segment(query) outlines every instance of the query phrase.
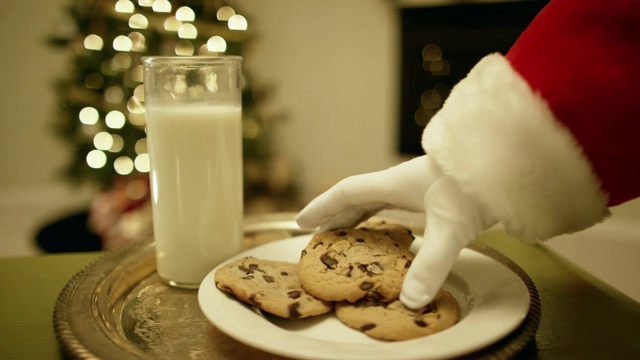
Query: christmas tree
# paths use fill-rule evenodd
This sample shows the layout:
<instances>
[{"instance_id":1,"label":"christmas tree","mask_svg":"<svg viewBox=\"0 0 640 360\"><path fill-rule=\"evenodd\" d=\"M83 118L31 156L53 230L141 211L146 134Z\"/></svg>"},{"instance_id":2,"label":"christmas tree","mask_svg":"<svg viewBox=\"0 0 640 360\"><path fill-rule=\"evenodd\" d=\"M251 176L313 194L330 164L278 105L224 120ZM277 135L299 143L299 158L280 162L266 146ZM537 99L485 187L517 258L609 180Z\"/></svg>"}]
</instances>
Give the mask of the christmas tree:
<instances>
[{"instance_id":1,"label":"christmas tree","mask_svg":"<svg viewBox=\"0 0 640 360\"><path fill-rule=\"evenodd\" d=\"M247 20L232 3L222 0L139 0L135 3L129 0L72 0L66 11L72 24L57 29L50 40L51 44L69 53L71 57L66 72L56 84L59 108L55 123L56 132L70 147L70 161L64 172L66 178L76 183L87 182L98 184L103 190L117 188L131 179L148 179L149 163L146 144L143 75L141 60L142 56L157 55L188 56L201 55L241 55L252 35ZM247 72L243 70L243 145L245 168L245 201L270 196L278 204L267 210L285 210L295 204L295 189L290 181L272 186L267 175L272 165L267 124L274 121L261 114L260 105L268 91L255 89ZM121 210L128 211L146 200L148 193L143 191L135 195ZM146 222L150 222L150 215L145 213Z\"/></svg>"}]
</instances>

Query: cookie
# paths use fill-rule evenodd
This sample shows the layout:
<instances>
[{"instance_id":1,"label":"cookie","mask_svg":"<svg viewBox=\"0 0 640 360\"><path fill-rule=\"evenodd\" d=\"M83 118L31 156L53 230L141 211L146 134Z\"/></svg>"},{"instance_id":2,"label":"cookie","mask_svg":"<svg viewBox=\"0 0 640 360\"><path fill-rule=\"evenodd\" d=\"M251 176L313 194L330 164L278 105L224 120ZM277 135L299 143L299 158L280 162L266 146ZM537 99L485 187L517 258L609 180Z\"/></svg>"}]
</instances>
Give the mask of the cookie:
<instances>
[{"instance_id":1,"label":"cookie","mask_svg":"<svg viewBox=\"0 0 640 360\"><path fill-rule=\"evenodd\" d=\"M368 221L359 225L357 228L364 229L370 229L375 231L380 232L390 237L399 243L403 246L410 248L412 243L415 238L411 230L401 225L389 223L382 221Z\"/></svg>"},{"instance_id":2,"label":"cookie","mask_svg":"<svg viewBox=\"0 0 640 360\"><path fill-rule=\"evenodd\" d=\"M399 299L388 304L371 301L363 300L354 304L343 302L335 304L335 312L338 319L348 326L361 331L370 337L382 340L395 341L412 339L429 335L442 331L456 324L460 318L460 307L454 297L447 291L441 290L428 306L415 310L405 307Z\"/></svg>"},{"instance_id":3,"label":"cookie","mask_svg":"<svg viewBox=\"0 0 640 360\"><path fill-rule=\"evenodd\" d=\"M338 229L315 234L301 254L299 265L299 276L303 288L313 296L328 301L342 301L355 302L362 299L390 302L398 298L401 290L402 282L414 256L407 248L383 233L368 229Z\"/></svg>"},{"instance_id":4,"label":"cookie","mask_svg":"<svg viewBox=\"0 0 640 360\"><path fill-rule=\"evenodd\" d=\"M214 277L217 288L234 296L240 300L257 307L266 312L280 317L293 319L302 318L318 315L332 311L333 303L320 300L309 295L301 286L298 276L298 264L247 257L244 257L226 265L217 270Z\"/></svg>"}]
</instances>

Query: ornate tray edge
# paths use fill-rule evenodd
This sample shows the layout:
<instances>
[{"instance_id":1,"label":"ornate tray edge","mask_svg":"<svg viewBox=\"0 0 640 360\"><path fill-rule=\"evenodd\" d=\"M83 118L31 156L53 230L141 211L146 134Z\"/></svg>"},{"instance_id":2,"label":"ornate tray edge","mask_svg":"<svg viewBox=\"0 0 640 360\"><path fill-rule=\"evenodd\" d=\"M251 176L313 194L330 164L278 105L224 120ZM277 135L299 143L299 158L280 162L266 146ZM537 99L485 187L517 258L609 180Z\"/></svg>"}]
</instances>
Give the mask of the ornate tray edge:
<instances>
[{"instance_id":1,"label":"ornate tray edge","mask_svg":"<svg viewBox=\"0 0 640 360\"><path fill-rule=\"evenodd\" d=\"M55 303L53 311L53 326L57 341L63 353L77 359L99 359L91 350L87 349L80 339L76 335L73 330L70 320L68 303L70 303L78 287L90 272L97 267L127 253L131 252L138 247L145 246L152 239L146 238L133 244L114 250L108 252L86 265L79 271L68 281L59 294Z\"/></svg>"},{"instance_id":2,"label":"ornate tray edge","mask_svg":"<svg viewBox=\"0 0 640 360\"><path fill-rule=\"evenodd\" d=\"M71 310L68 306L79 286L94 269L113 260L133 252L138 248L147 247L154 241L150 238L145 238L135 243L106 253L85 266L68 281L59 294L53 309L53 327L59 346L64 354L75 359L96 359L101 358L85 346L74 333L69 314ZM542 308L539 293L533 281L525 271L510 259L498 251L486 245L475 242L470 244L469 248L491 257L506 266L520 278L528 289L530 296L530 307L526 317L520 326L509 335L500 341L486 348L462 358L510 359L524 350L533 340L540 324ZM297 230L292 219L287 220L281 217L260 220L274 221L281 225L288 223L280 230ZM258 232L267 228L263 226L250 224L245 229L250 234L254 228Z\"/></svg>"}]
</instances>

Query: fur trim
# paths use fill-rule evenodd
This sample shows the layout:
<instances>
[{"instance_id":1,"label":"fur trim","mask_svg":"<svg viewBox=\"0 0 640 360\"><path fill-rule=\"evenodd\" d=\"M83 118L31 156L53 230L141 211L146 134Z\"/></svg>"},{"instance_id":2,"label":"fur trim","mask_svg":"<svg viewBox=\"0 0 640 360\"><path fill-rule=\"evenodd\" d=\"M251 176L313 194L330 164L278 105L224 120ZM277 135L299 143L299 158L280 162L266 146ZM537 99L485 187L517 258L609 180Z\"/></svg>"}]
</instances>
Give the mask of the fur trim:
<instances>
[{"instance_id":1,"label":"fur trim","mask_svg":"<svg viewBox=\"0 0 640 360\"><path fill-rule=\"evenodd\" d=\"M532 91L527 82L516 72L501 54L491 54L482 59L462 81L454 87L444 106L432 119L423 133L422 146L440 164L444 173L456 179L463 190L477 197L495 217L501 220L509 232L526 241L531 242L585 229L605 219L608 214L606 193L601 190L599 180L581 149L567 129L557 121L544 99Z\"/></svg>"}]
</instances>

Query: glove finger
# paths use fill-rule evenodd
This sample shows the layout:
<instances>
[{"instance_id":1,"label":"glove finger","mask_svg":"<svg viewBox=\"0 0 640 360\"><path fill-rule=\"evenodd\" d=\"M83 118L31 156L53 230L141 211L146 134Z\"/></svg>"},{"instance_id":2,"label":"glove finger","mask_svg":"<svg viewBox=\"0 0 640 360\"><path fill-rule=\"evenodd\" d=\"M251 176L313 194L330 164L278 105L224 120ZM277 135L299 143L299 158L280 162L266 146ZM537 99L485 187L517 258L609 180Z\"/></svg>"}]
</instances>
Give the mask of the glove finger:
<instances>
[{"instance_id":1,"label":"glove finger","mask_svg":"<svg viewBox=\"0 0 640 360\"><path fill-rule=\"evenodd\" d=\"M366 217L366 214L372 214L384 207L384 203L366 199L359 189L355 181L346 182L344 180L314 199L298 213L295 219L299 226L304 229L312 229L318 227L325 229L341 227L349 227L356 224L359 219Z\"/></svg>"},{"instance_id":2,"label":"glove finger","mask_svg":"<svg viewBox=\"0 0 640 360\"><path fill-rule=\"evenodd\" d=\"M349 208L360 208L362 214L374 212L384 207L390 207L401 208L412 211L424 211L423 197L429 187L440 174L437 165L426 156L421 156L385 170L353 176L344 179L309 203L297 216L296 220L302 228L314 228L328 223L334 218Z\"/></svg>"},{"instance_id":3,"label":"glove finger","mask_svg":"<svg viewBox=\"0 0 640 360\"><path fill-rule=\"evenodd\" d=\"M407 306L411 308L418 308L426 305L433 299L444 282L455 262L461 250L477 237L481 232L495 223L494 219L488 215L483 205L470 196L462 191L454 180L448 177L444 176L431 187L425 196L425 204L427 221L423 241L410 268L404 281L400 299Z\"/></svg>"},{"instance_id":4,"label":"glove finger","mask_svg":"<svg viewBox=\"0 0 640 360\"><path fill-rule=\"evenodd\" d=\"M370 213L384 206L383 202L377 200L376 182L383 181L379 173L371 173L353 176L342 180L334 186L314 199L304 208L300 212L295 219L301 228L313 228L327 224L333 221L336 225L339 221L343 225L355 221L355 218L360 218L365 213ZM344 215L350 215L349 219L339 220L338 218Z\"/></svg>"},{"instance_id":5,"label":"glove finger","mask_svg":"<svg viewBox=\"0 0 640 360\"><path fill-rule=\"evenodd\" d=\"M412 309L418 309L430 303L434 298L445 281L455 262L461 249L451 242L444 241L435 241L436 237L425 234L424 243L417 255L408 271L403 284L400 299L404 305Z\"/></svg>"},{"instance_id":6,"label":"glove finger","mask_svg":"<svg viewBox=\"0 0 640 360\"><path fill-rule=\"evenodd\" d=\"M356 207L348 208L336 215L330 220L319 227L317 231L319 232L329 230L340 228L350 228L364 221L368 218L376 213L384 207L384 204L372 204L362 207Z\"/></svg>"}]
</instances>

